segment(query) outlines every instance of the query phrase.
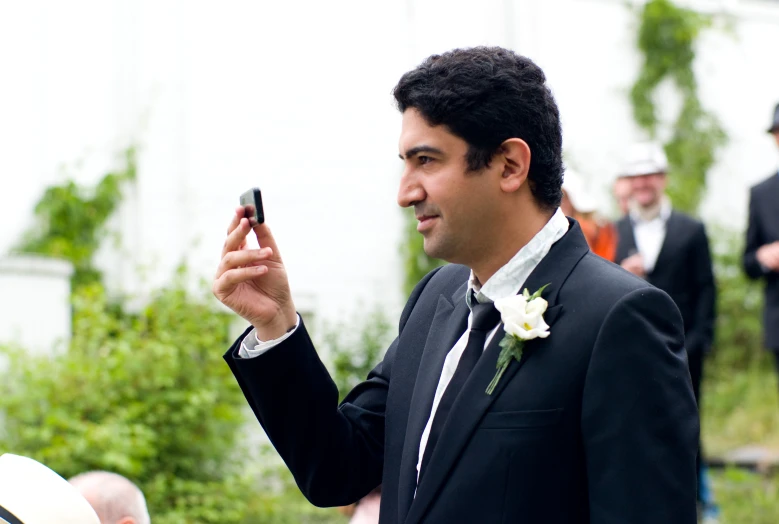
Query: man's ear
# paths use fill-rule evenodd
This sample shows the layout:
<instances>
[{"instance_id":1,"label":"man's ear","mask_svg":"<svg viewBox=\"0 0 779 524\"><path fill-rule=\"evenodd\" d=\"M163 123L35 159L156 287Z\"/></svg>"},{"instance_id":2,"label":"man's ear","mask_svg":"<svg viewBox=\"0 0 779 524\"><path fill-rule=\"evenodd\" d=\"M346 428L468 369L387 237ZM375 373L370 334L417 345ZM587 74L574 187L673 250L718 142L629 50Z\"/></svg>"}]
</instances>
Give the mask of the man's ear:
<instances>
[{"instance_id":1,"label":"man's ear","mask_svg":"<svg viewBox=\"0 0 779 524\"><path fill-rule=\"evenodd\" d=\"M137 524L136 520L134 518L130 517L123 517L123 518L119 520L116 524Z\"/></svg>"},{"instance_id":2,"label":"man's ear","mask_svg":"<svg viewBox=\"0 0 779 524\"><path fill-rule=\"evenodd\" d=\"M500 184L503 191L509 193L519 190L526 181L529 170L531 158L531 152L529 146L524 140L517 138L512 138L502 142L499 156L503 170Z\"/></svg>"}]
</instances>

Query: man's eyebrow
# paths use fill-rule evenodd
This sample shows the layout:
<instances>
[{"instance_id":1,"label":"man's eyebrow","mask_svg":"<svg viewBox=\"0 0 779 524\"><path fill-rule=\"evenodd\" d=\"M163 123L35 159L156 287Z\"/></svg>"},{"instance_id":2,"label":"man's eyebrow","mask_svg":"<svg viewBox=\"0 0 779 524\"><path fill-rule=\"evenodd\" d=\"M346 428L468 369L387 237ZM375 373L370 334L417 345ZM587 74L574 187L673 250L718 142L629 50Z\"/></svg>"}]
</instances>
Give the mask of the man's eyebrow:
<instances>
[{"instance_id":1,"label":"man's eyebrow","mask_svg":"<svg viewBox=\"0 0 779 524\"><path fill-rule=\"evenodd\" d=\"M421 153L430 153L442 155L443 153L442 151L434 147L426 145L422 145L411 148L405 152L405 157L399 153L399 158L402 160L406 159L410 159L417 155Z\"/></svg>"}]
</instances>

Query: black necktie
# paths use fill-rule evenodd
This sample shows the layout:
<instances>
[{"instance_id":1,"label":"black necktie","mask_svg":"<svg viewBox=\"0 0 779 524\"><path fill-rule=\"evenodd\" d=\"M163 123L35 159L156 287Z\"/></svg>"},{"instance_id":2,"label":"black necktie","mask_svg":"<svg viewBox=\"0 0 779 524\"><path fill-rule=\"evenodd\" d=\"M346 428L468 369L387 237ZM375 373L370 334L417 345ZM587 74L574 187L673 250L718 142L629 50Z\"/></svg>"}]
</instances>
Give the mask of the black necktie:
<instances>
[{"instance_id":1,"label":"black necktie","mask_svg":"<svg viewBox=\"0 0 779 524\"><path fill-rule=\"evenodd\" d=\"M443 426L447 419L452 406L483 352L486 338L489 331L495 328L500 318L500 314L491 302L482 304L475 301L472 307L472 321L467 344L462 354L456 370L443 395L436 410L423 457L419 479L420 481L439 438Z\"/></svg>"}]
</instances>

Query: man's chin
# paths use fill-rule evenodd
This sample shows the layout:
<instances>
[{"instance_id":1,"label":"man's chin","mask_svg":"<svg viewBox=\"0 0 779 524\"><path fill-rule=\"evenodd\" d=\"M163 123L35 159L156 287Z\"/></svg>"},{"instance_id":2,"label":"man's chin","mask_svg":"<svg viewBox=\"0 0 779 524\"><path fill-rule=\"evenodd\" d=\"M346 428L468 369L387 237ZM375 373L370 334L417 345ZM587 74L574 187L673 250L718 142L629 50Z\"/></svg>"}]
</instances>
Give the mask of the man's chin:
<instances>
[{"instance_id":1,"label":"man's chin","mask_svg":"<svg viewBox=\"0 0 779 524\"><path fill-rule=\"evenodd\" d=\"M447 249L448 246L443 245L439 243L430 242L426 237L424 244L424 251L427 256L431 258L442 260L449 263L462 263L452 249Z\"/></svg>"},{"instance_id":2,"label":"man's chin","mask_svg":"<svg viewBox=\"0 0 779 524\"><path fill-rule=\"evenodd\" d=\"M658 204L660 200L658 199L652 198L648 198L646 199L636 199L638 205L642 208L651 208Z\"/></svg>"},{"instance_id":3,"label":"man's chin","mask_svg":"<svg viewBox=\"0 0 779 524\"><path fill-rule=\"evenodd\" d=\"M442 259L445 254L441 248L440 244L436 242L431 236L427 236L424 238L423 249L426 255L431 258Z\"/></svg>"}]
</instances>

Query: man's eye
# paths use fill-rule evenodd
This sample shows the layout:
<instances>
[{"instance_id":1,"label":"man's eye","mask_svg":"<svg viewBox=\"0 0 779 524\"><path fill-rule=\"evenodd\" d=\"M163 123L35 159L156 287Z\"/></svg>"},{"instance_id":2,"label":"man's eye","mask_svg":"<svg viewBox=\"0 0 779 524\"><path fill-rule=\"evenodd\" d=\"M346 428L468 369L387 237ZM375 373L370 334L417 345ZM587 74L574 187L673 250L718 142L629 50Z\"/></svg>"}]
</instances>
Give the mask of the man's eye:
<instances>
[{"instance_id":1,"label":"man's eye","mask_svg":"<svg viewBox=\"0 0 779 524\"><path fill-rule=\"evenodd\" d=\"M418 160L421 165L427 164L433 160L431 157L422 155L418 157Z\"/></svg>"}]
</instances>

